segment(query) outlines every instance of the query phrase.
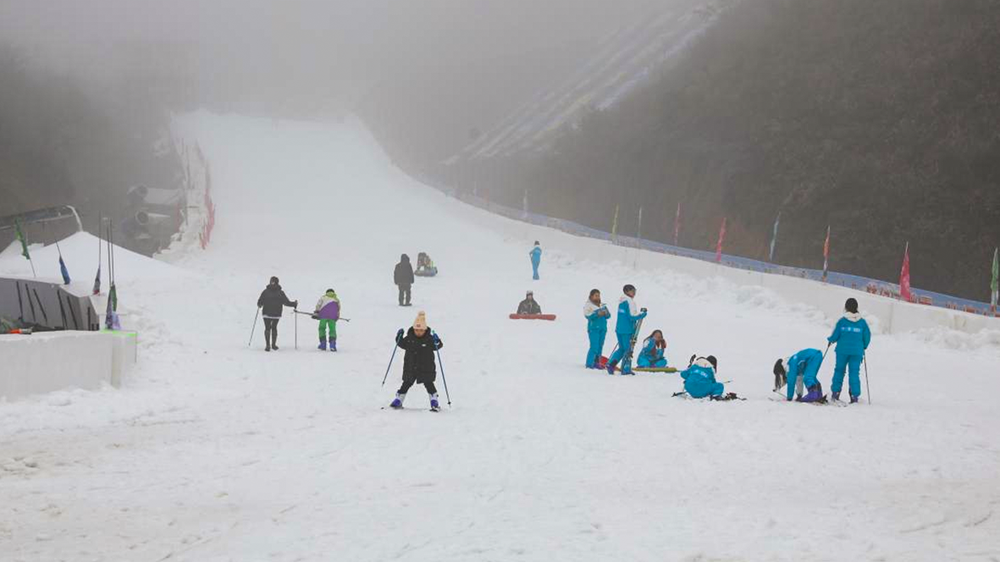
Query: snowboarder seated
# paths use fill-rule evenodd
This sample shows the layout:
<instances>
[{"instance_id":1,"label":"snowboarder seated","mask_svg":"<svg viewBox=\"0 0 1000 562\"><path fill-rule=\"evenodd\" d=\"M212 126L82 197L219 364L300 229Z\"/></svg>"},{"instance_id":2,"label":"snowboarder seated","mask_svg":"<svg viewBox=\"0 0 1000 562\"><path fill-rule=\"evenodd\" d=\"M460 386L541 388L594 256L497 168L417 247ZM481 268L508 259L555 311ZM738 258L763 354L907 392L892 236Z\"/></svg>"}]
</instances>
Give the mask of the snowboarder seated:
<instances>
[{"instance_id":1,"label":"snowboarder seated","mask_svg":"<svg viewBox=\"0 0 1000 562\"><path fill-rule=\"evenodd\" d=\"M542 311L538 302L534 300L533 293L532 291L527 291L525 299L518 304L517 315L535 315L542 314Z\"/></svg>"},{"instance_id":2,"label":"snowboarder seated","mask_svg":"<svg viewBox=\"0 0 1000 562\"><path fill-rule=\"evenodd\" d=\"M317 303L312 318L319 320L319 350L327 350L327 332L329 332L329 349L333 352L337 351L336 343L337 339L336 324L340 317L340 302L333 288L327 290Z\"/></svg>"},{"instance_id":3,"label":"snowboarder seated","mask_svg":"<svg viewBox=\"0 0 1000 562\"><path fill-rule=\"evenodd\" d=\"M535 240L533 249L529 253L533 270L533 280L540 280L538 270L540 263L542 253L542 249L540 247L539 241Z\"/></svg>"},{"instance_id":4,"label":"snowboarder seated","mask_svg":"<svg viewBox=\"0 0 1000 562\"><path fill-rule=\"evenodd\" d=\"M658 329L653 331L651 335L644 340L643 347L638 357L637 364L638 368L665 368L667 365L667 361L664 355L665 353L666 343L661 330Z\"/></svg>"},{"instance_id":5,"label":"snowboarder seated","mask_svg":"<svg viewBox=\"0 0 1000 562\"><path fill-rule=\"evenodd\" d=\"M717 360L714 356L710 355L706 357L692 357L688 368L680 373L684 383L684 389L690 397L699 399L707 397L720 398L724 396L724 385L716 381L715 375L717 370Z\"/></svg>"},{"instance_id":6,"label":"snowboarder seated","mask_svg":"<svg viewBox=\"0 0 1000 562\"><path fill-rule=\"evenodd\" d=\"M607 371L609 375L613 375L618 362L624 360L622 367L622 375L628 375L633 374L631 367L632 351L632 340L637 328L636 323L646 317L647 313L646 309L637 310L634 300L636 289L633 285L628 284L623 287L623 295L619 300L616 327L616 334L618 341L618 349L610 358L607 365Z\"/></svg>"},{"instance_id":7,"label":"snowboarder seated","mask_svg":"<svg viewBox=\"0 0 1000 562\"><path fill-rule=\"evenodd\" d=\"M398 298L399 306L410 306L411 302L411 288L415 280L412 266L408 255L402 253L400 261L395 267L394 272L394 282L397 286L399 291Z\"/></svg>"},{"instance_id":8,"label":"snowboarder seated","mask_svg":"<svg viewBox=\"0 0 1000 562\"><path fill-rule=\"evenodd\" d=\"M424 252L420 252L418 255L417 264L417 268L414 274L418 276L432 277L436 275L438 271L428 254Z\"/></svg>"},{"instance_id":9,"label":"snowboarder seated","mask_svg":"<svg viewBox=\"0 0 1000 562\"><path fill-rule=\"evenodd\" d=\"M584 315L587 320L587 327L589 342L589 347L585 365L589 369L600 369L599 362L602 356L607 330L607 326L610 313L606 306L601 301L601 292L597 289L593 289L584 307Z\"/></svg>"},{"instance_id":10,"label":"snowboarder seated","mask_svg":"<svg viewBox=\"0 0 1000 562\"><path fill-rule=\"evenodd\" d=\"M434 382L436 378L436 371L435 352L443 347L442 340L427 326L425 312L420 311L413 325L406 333L401 329L397 332L396 339L397 346L405 351L403 370L403 383L389 407L396 409L401 409L408 390L416 383L424 385L429 395L431 410L436 411L440 409L437 391Z\"/></svg>"},{"instance_id":11,"label":"snowboarder seated","mask_svg":"<svg viewBox=\"0 0 1000 562\"><path fill-rule=\"evenodd\" d=\"M276 276L272 276L268 285L260 295L257 304L262 310L262 316L264 320L266 346L265 351L278 350L276 343L277 333L277 326L282 314L284 306L297 308L298 302L289 300L279 284L279 280Z\"/></svg>"},{"instance_id":12,"label":"snowboarder seated","mask_svg":"<svg viewBox=\"0 0 1000 562\"><path fill-rule=\"evenodd\" d=\"M849 373L849 383L850 403L857 403L861 392L860 375L860 367L871 340L871 332L867 323L858 312L858 304L855 298L848 298L845 304L845 314L838 322L828 340L831 344L836 343L836 362L831 389L833 400L839 401L846 369Z\"/></svg>"},{"instance_id":13,"label":"snowboarder seated","mask_svg":"<svg viewBox=\"0 0 1000 562\"><path fill-rule=\"evenodd\" d=\"M821 385L816 378L823 360L823 354L820 350L809 348L800 351L787 359L778 359L774 366L774 373L777 381L782 380L786 381L786 401L791 401L796 393L796 384L800 377L807 392L804 396L799 393L797 400L803 402L823 402L824 398Z\"/></svg>"}]
</instances>

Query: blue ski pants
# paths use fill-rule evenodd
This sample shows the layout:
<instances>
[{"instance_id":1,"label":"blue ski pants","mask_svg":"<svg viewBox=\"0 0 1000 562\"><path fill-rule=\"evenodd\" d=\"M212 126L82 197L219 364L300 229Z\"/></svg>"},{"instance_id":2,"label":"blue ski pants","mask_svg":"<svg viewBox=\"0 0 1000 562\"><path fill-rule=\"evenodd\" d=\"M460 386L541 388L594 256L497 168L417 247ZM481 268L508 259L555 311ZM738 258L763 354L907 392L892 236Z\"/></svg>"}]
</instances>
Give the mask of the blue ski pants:
<instances>
[{"instance_id":1,"label":"blue ski pants","mask_svg":"<svg viewBox=\"0 0 1000 562\"><path fill-rule=\"evenodd\" d=\"M684 387L686 392L693 398L704 398L710 396L722 396L724 393L724 387L723 383L715 382L703 377L689 377L685 382Z\"/></svg>"},{"instance_id":2,"label":"blue ski pants","mask_svg":"<svg viewBox=\"0 0 1000 562\"><path fill-rule=\"evenodd\" d=\"M591 367L596 366L602 355L607 332L606 330L588 330L589 342L589 348L586 360L586 366Z\"/></svg>"},{"instance_id":3,"label":"blue ski pants","mask_svg":"<svg viewBox=\"0 0 1000 562\"><path fill-rule=\"evenodd\" d=\"M845 354L837 353L833 379L831 389L832 392L838 393L842 391L844 375L846 369L849 375L849 390L851 396L860 396L861 392L860 373L860 367L863 360L863 355L855 354Z\"/></svg>"},{"instance_id":4,"label":"blue ski pants","mask_svg":"<svg viewBox=\"0 0 1000 562\"><path fill-rule=\"evenodd\" d=\"M532 260L533 276L533 280L539 280L540 278L538 270L540 263L540 261L538 261Z\"/></svg>"},{"instance_id":5,"label":"blue ski pants","mask_svg":"<svg viewBox=\"0 0 1000 562\"><path fill-rule=\"evenodd\" d=\"M617 333L618 346L616 351L609 359L609 364L616 364L624 358L625 360L621 366L622 373L630 373L632 370L632 358L631 347L632 333Z\"/></svg>"}]
</instances>

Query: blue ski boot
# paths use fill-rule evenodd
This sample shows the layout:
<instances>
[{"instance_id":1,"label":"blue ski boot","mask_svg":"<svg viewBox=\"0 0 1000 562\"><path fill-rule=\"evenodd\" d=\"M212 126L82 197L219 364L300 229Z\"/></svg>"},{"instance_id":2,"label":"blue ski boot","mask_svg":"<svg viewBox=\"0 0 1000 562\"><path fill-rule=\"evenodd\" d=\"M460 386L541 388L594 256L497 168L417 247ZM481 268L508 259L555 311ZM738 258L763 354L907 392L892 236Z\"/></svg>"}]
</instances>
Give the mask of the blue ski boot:
<instances>
[{"instance_id":1,"label":"blue ski boot","mask_svg":"<svg viewBox=\"0 0 1000 562\"><path fill-rule=\"evenodd\" d=\"M821 384L817 384L808 388L808 392L799 400L802 402L822 402L826 400L822 392Z\"/></svg>"},{"instance_id":2,"label":"blue ski boot","mask_svg":"<svg viewBox=\"0 0 1000 562\"><path fill-rule=\"evenodd\" d=\"M609 362L607 365L606 370L609 376L610 375L614 375L615 373L615 368L617 366L613 363Z\"/></svg>"},{"instance_id":3,"label":"blue ski boot","mask_svg":"<svg viewBox=\"0 0 1000 562\"><path fill-rule=\"evenodd\" d=\"M438 394L430 394L430 409L435 412L440 411L440 407L438 398Z\"/></svg>"},{"instance_id":4,"label":"blue ski boot","mask_svg":"<svg viewBox=\"0 0 1000 562\"><path fill-rule=\"evenodd\" d=\"M329 348L331 352L337 352L336 341L335 337L329 340Z\"/></svg>"},{"instance_id":5,"label":"blue ski boot","mask_svg":"<svg viewBox=\"0 0 1000 562\"><path fill-rule=\"evenodd\" d=\"M320 342L318 348L320 350L324 350L324 352L327 348L327 340L324 338L320 338Z\"/></svg>"},{"instance_id":6,"label":"blue ski boot","mask_svg":"<svg viewBox=\"0 0 1000 562\"><path fill-rule=\"evenodd\" d=\"M859 402L859 396L853 395L851 395L850 398L850 402L851 404L855 404Z\"/></svg>"},{"instance_id":7,"label":"blue ski boot","mask_svg":"<svg viewBox=\"0 0 1000 562\"><path fill-rule=\"evenodd\" d=\"M390 405L391 408L396 409L403 409L403 402L405 399L405 394L397 393L395 398Z\"/></svg>"}]
</instances>

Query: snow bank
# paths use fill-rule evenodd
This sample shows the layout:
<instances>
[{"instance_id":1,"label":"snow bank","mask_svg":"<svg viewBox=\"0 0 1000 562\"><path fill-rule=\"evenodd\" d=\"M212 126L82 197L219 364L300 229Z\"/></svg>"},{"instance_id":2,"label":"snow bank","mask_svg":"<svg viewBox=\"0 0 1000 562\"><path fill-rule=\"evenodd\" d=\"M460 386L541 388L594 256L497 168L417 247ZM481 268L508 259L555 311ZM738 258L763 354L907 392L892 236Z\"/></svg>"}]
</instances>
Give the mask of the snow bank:
<instances>
[{"instance_id":1,"label":"snow bank","mask_svg":"<svg viewBox=\"0 0 1000 562\"><path fill-rule=\"evenodd\" d=\"M0 355L3 359L3 365L0 371L0 398L11 400L26 396L69 388L96 389L105 384L120 386L122 377L130 372L136 361L136 334L128 332L90 332L62 331L21 335L0 335Z\"/></svg>"}]
</instances>

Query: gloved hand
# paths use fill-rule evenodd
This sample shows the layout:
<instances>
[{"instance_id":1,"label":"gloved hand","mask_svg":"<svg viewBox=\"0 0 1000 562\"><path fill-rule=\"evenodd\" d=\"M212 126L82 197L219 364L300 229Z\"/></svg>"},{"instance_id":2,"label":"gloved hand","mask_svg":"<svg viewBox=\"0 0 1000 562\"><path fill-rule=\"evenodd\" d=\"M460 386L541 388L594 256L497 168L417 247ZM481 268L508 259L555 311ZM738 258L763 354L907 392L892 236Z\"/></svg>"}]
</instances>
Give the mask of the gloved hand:
<instances>
[{"instance_id":1,"label":"gloved hand","mask_svg":"<svg viewBox=\"0 0 1000 562\"><path fill-rule=\"evenodd\" d=\"M647 308L643 307L645 308L641 308L640 311L645 314L646 313L648 312Z\"/></svg>"},{"instance_id":2,"label":"gloved hand","mask_svg":"<svg viewBox=\"0 0 1000 562\"><path fill-rule=\"evenodd\" d=\"M437 346L440 345L441 341L439 337L436 333L433 333L432 336L433 343Z\"/></svg>"},{"instance_id":3,"label":"gloved hand","mask_svg":"<svg viewBox=\"0 0 1000 562\"><path fill-rule=\"evenodd\" d=\"M297 309L298 303L297 299L296 301L293 301L293 308Z\"/></svg>"},{"instance_id":4,"label":"gloved hand","mask_svg":"<svg viewBox=\"0 0 1000 562\"><path fill-rule=\"evenodd\" d=\"M396 341L398 342L402 340L404 336L404 332L405 333L403 329L399 329L396 334Z\"/></svg>"},{"instance_id":5,"label":"gloved hand","mask_svg":"<svg viewBox=\"0 0 1000 562\"><path fill-rule=\"evenodd\" d=\"M311 318L314 320L319 320L319 315L315 313L311 315Z\"/></svg>"}]
</instances>

